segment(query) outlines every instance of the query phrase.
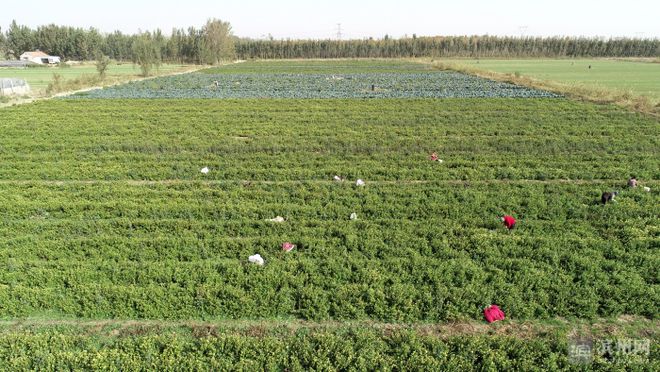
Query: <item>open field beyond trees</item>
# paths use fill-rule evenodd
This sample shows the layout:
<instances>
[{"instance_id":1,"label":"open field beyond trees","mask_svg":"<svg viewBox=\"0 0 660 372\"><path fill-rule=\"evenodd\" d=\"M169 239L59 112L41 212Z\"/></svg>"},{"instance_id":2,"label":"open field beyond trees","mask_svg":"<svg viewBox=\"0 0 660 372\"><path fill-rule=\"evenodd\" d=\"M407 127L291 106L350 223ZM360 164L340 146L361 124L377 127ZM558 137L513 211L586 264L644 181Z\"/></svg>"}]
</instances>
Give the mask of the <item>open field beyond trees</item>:
<instances>
[{"instance_id":1,"label":"open field beyond trees","mask_svg":"<svg viewBox=\"0 0 660 372\"><path fill-rule=\"evenodd\" d=\"M660 101L660 64L657 59L650 59L646 61L637 61L617 59L485 59L478 59L450 60L453 62L479 69L512 74L518 73L524 76L563 83L579 84L596 88L605 88L630 91L636 94L646 95Z\"/></svg>"},{"instance_id":2,"label":"open field beyond trees","mask_svg":"<svg viewBox=\"0 0 660 372\"><path fill-rule=\"evenodd\" d=\"M595 105L525 88L526 95L508 95L499 83L435 70L420 63L400 61L278 61L250 62L1 109L0 180L0 259L5 265L0 278L0 364L13 369L104 369L373 370L551 370L618 369L657 370L660 366L658 335L660 216L660 126L657 118L610 105ZM591 339L596 351L585 365L569 359L569 348L579 336ZM483 321L483 308L498 303L508 319L489 325ZM450 85L456 91L485 93L445 98L432 95ZM519 219L515 229L507 232L497 217L508 213ZM615 203L599 204L602 191L620 190ZM649 348L606 349L610 343L636 342ZM248 262L248 256L259 253L266 262L262 267ZM637 176L640 187L625 188L629 176ZM262 98L230 92L253 92L269 90ZM282 251L284 241L297 245L291 252ZM297 98L299 86L311 94ZM406 93L391 98L382 91ZM443 162L429 160L435 151ZM414 75L414 83L398 83ZM267 221L281 215L285 222ZM114 92L142 92L114 96Z\"/></svg>"}]
</instances>

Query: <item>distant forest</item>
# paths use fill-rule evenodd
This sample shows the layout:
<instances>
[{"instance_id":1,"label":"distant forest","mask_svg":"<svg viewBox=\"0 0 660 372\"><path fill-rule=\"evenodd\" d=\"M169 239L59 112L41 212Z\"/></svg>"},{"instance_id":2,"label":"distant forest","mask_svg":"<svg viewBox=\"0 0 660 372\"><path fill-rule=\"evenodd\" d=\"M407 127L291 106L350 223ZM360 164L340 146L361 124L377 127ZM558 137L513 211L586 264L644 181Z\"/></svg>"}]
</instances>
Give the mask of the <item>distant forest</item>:
<instances>
[{"instance_id":1,"label":"distant forest","mask_svg":"<svg viewBox=\"0 0 660 372\"><path fill-rule=\"evenodd\" d=\"M621 38L605 40L594 38L554 37L508 37L486 36L437 36L435 37L415 37L400 39L385 38L378 40L373 39L361 40L270 40L266 41L256 40L239 40L235 42L236 54L239 59L334 58L386 58L409 57L536 57L660 57L660 39L639 39Z\"/></svg>"},{"instance_id":2,"label":"distant forest","mask_svg":"<svg viewBox=\"0 0 660 372\"><path fill-rule=\"evenodd\" d=\"M168 36L160 30L131 35L116 31L107 35L93 28L85 29L66 26L46 25L34 29L13 22L5 32L0 31L0 58L17 58L24 52L38 49L66 60L93 60L102 54L119 61L135 60L134 43L148 41L159 53L159 58L165 62L201 64L211 64L223 59L351 58L450 57L660 57L660 39L613 38L609 39L574 37L526 37L460 36L413 37L396 39L386 36L382 39L344 40L258 40L240 38L233 35L229 23L211 19L202 28L174 29Z\"/></svg>"}]
</instances>

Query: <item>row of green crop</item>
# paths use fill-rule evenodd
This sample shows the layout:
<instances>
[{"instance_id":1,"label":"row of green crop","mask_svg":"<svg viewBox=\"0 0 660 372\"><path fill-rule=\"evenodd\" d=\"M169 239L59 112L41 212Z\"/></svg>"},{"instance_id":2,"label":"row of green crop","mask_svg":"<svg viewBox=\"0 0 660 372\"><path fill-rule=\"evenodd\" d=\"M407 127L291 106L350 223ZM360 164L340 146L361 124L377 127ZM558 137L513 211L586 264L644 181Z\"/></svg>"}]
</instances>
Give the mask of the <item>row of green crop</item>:
<instances>
[{"instance_id":1,"label":"row of green crop","mask_svg":"<svg viewBox=\"0 0 660 372\"><path fill-rule=\"evenodd\" d=\"M286 317L320 320L374 319L401 322L482 319L483 307L495 302L513 319L528 319L562 317L592 318L634 314L652 318L657 316L658 289L656 268L658 263L651 250L628 255L628 260L606 259L594 251L556 253L547 248L533 248L539 250L531 257L504 257L479 250L460 258L444 258L442 253L439 258L384 258L366 259L343 253L318 257L303 254L263 253L268 263L263 267L249 265L246 259L211 259L194 261L166 260L135 262L109 255L103 259L58 260L54 261L9 259L0 277L0 314L4 317L26 317L45 313L99 319L111 318L182 319L262 319Z\"/></svg>"},{"instance_id":2,"label":"row of green crop","mask_svg":"<svg viewBox=\"0 0 660 372\"><path fill-rule=\"evenodd\" d=\"M330 179L336 174L355 179L551 179L568 178L591 179L624 179L633 174L644 179L658 179L658 121L605 107L599 108L567 101L530 100L523 104L510 100L449 100L361 102L349 101L280 101L218 102L195 101L191 106L174 101L132 102L129 109L123 101L112 101L100 105L94 101L73 102L69 101L42 103L27 107L7 110L0 127L6 140L0 147L0 177L7 179L240 179L273 180ZM442 165L427 160L433 150L445 161ZM212 169L207 176L198 172L205 165Z\"/></svg>"},{"instance_id":3,"label":"row of green crop","mask_svg":"<svg viewBox=\"0 0 660 372\"><path fill-rule=\"evenodd\" d=\"M532 183L399 183L374 184L361 187L336 183L295 183L275 184L207 183L189 182L166 184L86 183L43 184L37 181L26 183L0 183L0 211L2 236L9 239L16 236L65 237L90 236L96 231L117 234L130 233L129 237L146 237L150 234L170 232L207 239L215 237L244 238L274 234L291 234L300 229L329 231L334 227L353 230L352 225L365 234L382 228L385 234L391 224L405 230L431 229L441 235L458 231L494 231L500 226L498 216L509 212L521 220L517 230L521 236L538 237L561 232L563 237L607 239L628 232L630 238L651 238L659 210L656 183L652 183L653 191L621 187L617 201L606 206L600 204L600 192L614 188L610 184ZM289 220L283 224L274 224L265 220L280 215ZM356 212L359 221L349 221L349 214Z\"/></svg>"},{"instance_id":4,"label":"row of green crop","mask_svg":"<svg viewBox=\"0 0 660 372\"><path fill-rule=\"evenodd\" d=\"M491 98L495 97L534 98L556 98L561 97L551 92L491 80L455 72L437 71L417 72L402 71L391 73L316 74L302 73L228 74L211 74L193 73L133 82L126 84L77 93L66 98L115 99L173 98L178 99L225 99L284 98L307 99L353 98L372 99L395 98Z\"/></svg>"},{"instance_id":5,"label":"row of green crop","mask_svg":"<svg viewBox=\"0 0 660 372\"><path fill-rule=\"evenodd\" d=\"M441 218L474 220L477 227L495 214L515 211L522 218L560 222L569 219L607 222L618 215L622 219L652 217L657 213L657 181L641 181L652 187L648 193L642 187L626 188L626 179L591 182L553 181L538 182L528 181L445 182L441 181L419 182L372 182L360 187L348 182L286 182L280 183L240 182L212 182L180 181L147 183L139 182L78 182L12 181L0 182L0 215L5 221L33 218L84 219L131 218L193 218L199 220L229 221L245 218L259 220L273 217L273 213L300 220L344 220L352 212L358 212L366 219L414 219ZM604 208L600 203L600 192L617 188L620 192L615 201Z\"/></svg>"},{"instance_id":6,"label":"row of green crop","mask_svg":"<svg viewBox=\"0 0 660 372\"><path fill-rule=\"evenodd\" d=\"M458 136L429 133L429 137L438 136L441 140L403 135L400 139L382 135L383 142L369 143L368 133L330 137L320 138L311 134L291 136L291 142L304 141L300 145L291 146L284 143L286 133L280 136L266 135L244 138L220 134L210 143L195 143L189 140L181 143L156 143L163 138L140 141L135 137L120 141L124 135L104 136L105 144L96 138L97 143L73 143L74 147L68 147L64 144L50 144L47 140L24 139L6 144L1 153L7 161L48 161L47 150L56 151L61 155L60 161L71 161L85 153L102 161L109 157L126 157L132 155L137 163L160 156L163 161L175 161L190 160L183 157L188 152L187 157L204 154L202 160L207 160L208 156L235 155L238 161L245 162L250 155L256 163L270 157L275 164L289 157L291 163L303 161L305 156L315 161L342 157L359 161L375 160L387 164L396 165L395 160L411 162L421 168L429 168L423 162L429 155L426 149L441 148L442 154L453 167L466 166L462 161L474 162L481 160L499 161L509 156L512 164L516 165L531 158L543 156L560 160L576 160L603 157L613 161L624 157L633 158L634 153L649 153L656 144L653 138L644 137L642 132L638 140L633 137L615 138L584 138L585 134L569 136L545 135L531 133L526 135L488 135L484 129L484 134Z\"/></svg>"},{"instance_id":7,"label":"row of green crop","mask_svg":"<svg viewBox=\"0 0 660 372\"><path fill-rule=\"evenodd\" d=\"M626 313L656 316L654 304L658 302L657 194L625 189L616 204L597 205L593 184L485 184L469 185L425 184L391 184L367 186L363 189L335 184L269 185L176 183L169 185L134 185L118 183L45 185L37 183L1 184L0 208L3 212L0 234L5 243L0 252L8 267L0 276L4 316L24 316L43 311L96 318L113 317L165 318L250 317L289 316L317 319L447 320L466 316L479 319L481 306L497 302L513 317L526 318L556 316L609 316ZM512 233L505 232L496 217L503 212L513 212L521 221ZM263 268L248 265L247 256L259 252L268 262ZM283 254L278 246L287 239L299 245L291 254ZM284 214L289 221L277 225L263 220ZM358 222L347 219L350 212L358 211Z\"/></svg>"},{"instance_id":8,"label":"row of green crop","mask_svg":"<svg viewBox=\"0 0 660 372\"><path fill-rule=\"evenodd\" d=\"M113 151L160 152L219 148L240 145L260 146L265 150L279 150L289 143L288 153L312 148L332 154L365 153L368 149L400 152L413 150L410 146L418 144L421 150L433 143L450 145L455 141L469 139L487 141L486 146L497 149L509 138L514 148L523 145L520 140L533 140L535 147L547 142L558 147L558 151L579 150L581 145L598 150L609 144L616 151L620 145L633 146L636 140L641 141L639 151L648 148L648 136L657 135L657 121L605 107L595 107L564 100L526 100L488 99L474 101L457 99L453 100L400 100L368 101L344 100L299 100L193 101L190 106L174 100L114 100L101 104L95 100L46 102L29 106L6 109L3 113L2 130L8 140L2 147L13 150L22 146L31 146L35 150L52 148L58 151ZM452 150L473 150L466 142ZM345 147L352 144L366 146L364 151L359 147Z\"/></svg>"},{"instance_id":9,"label":"row of green crop","mask_svg":"<svg viewBox=\"0 0 660 372\"><path fill-rule=\"evenodd\" d=\"M43 102L24 107L15 107L4 110L3 128L9 133L24 134L33 132L35 141L48 139L50 134L58 138L73 134L85 137L89 135L127 135L126 141L137 135L151 134L144 141L158 140L164 134L175 135L190 142L203 145L202 140L210 140L209 135L235 134L258 135L262 137L276 136L309 137L316 135L332 135L339 138L348 135L374 139L370 136L377 133L387 139L398 139L402 137L443 136L499 135L503 136L539 134L560 137L586 134L585 140L613 140L657 132L651 119L605 106L595 106L564 100L467 99L387 100L370 101L354 100L274 100L223 100L219 101L197 100L188 101L164 100L113 100L106 102L91 100L63 100Z\"/></svg>"},{"instance_id":10,"label":"row of green crop","mask_svg":"<svg viewBox=\"0 0 660 372\"><path fill-rule=\"evenodd\" d=\"M347 59L343 60L286 60L252 61L208 68L198 72L208 74L260 74L287 73L310 74L332 74L377 73L414 72L433 70L430 64L400 59L373 59L369 60L363 59Z\"/></svg>"},{"instance_id":11,"label":"row of green crop","mask_svg":"<svg viewBox=\"0 0 660 372\"><path fill-rule=\"evenodd\" d=\"M188 221L119 219L111 221L73 221L49 223L34 222L5 224L1 229L5 248L0 251L0 257L22 259L32 256L45 260L57 260L69 258L98 258L104 256L135 261L168 259L184 261L215 258L239 259L257 251L274 253L282 241L295 241L305 248L301 254L308 256L331 254L335 256L348 254L367 258L390 257L447 257L478 255L479 250L488 250L488 257L517 253L526 246L532 247L523 257L533 258L539 250L545 253L554 249L557 253L545 259L554 260L571 249L600 258L626 260L632 255L643 253L657 245L657 220L647 219L625 224L611 223L609 228L605 226L594 227L585 223L569 222L575 226L563 229L560 223L520 222L513 237L495 223L482 227L461 227L457 221L432 219L417 223L378 220L366 222L324 222L292 223L285 227L277 228L247 220L240 223L222 224Z\"/></svg>"},{"instance_id":12,"label":"row of green crop","mask_svg":"<svg viewBox=\"0 0 660 372\"><path fill-rule=\"evenodd\" d=\"M646 270L646 280L652 283L657 279L647 268L658 261L649 257L657 243L657 227L653 219L609 229L617 231L598 232L584 222L573 227L564 233L559 225L534 223L543 234L536 234L528 226L519 226L513 236L494 228L463 228L450 221L430 220L423 223L404 223L376 221L351 224L341 223L294 224L289 227L278 229L267 227L258 230L259 225L248 221L241 224L220 225L187 221L151 221L126 219L112 222L80 222L78 227L73 222L50 224L41 227L36 224L12 225L1 228L6 246L0 253L0 257L21 261L28 260L66 262L77 259L101 260L106 256L114 260L145 262L165 260L182 262L216 259L245 260L249 254L260 253L266 258L277 258L280 242L293 241L299 243L298 255L308 258L322 256L338 259L345 256L371 259L424 257L431 260L438 259L470 258L481 261L519 258L559 264L560 258L570 253L578 253L592 258L595 264L607 265L614 261L630 265L631 270ZM433 229L429 224L449 225Z\"/></svg>"},{"instance_id":13,"label":"row of green crop","mask_svg":"<svg viewBox=\"0 0 660 372\"><path fill-rule=\"evenodd\" d=\"M294 332L286 330L281 334L274 334L267 329L254 328L254 335L243 335L212 328L197 327L185 332L164 330L160 335L147 328L118 329L117 336L89 334L87 330L72 326L52 327L33 330L4 330L0 335L0 362L4 369L16 371L39 370L166 370L171 371L206 370L235 370L239 371L272 370L304 371L311 370L459 370L463 371L482 370L618 370L630 368L641 371L658 369L658 346L654 341L647 351L604 353L606 343L613 340L594 340L593 349L587 350L588 361L582 363L569 357L569 346L576 343L561 335L550 335L533 340L502 336L456 336L441 338L408 330L395 330L386 334L372 329L341 329L316 331L304 328Z\"/></svg>"},{"instance_id":14,"label":"row of green crop","mask_svg":"<svg viewBox=\"0 0 660 372\"><path fill-rule=\"evenodd\" d=\"M179 156L139 155L132 153L108 153L98 156L91 156L87 153L58 158L55 151L49 150L43 153L31 153L28 158L17 160L13 159L0 165L0 178L19 180L151 180L174 179L200 180L207 179L220 180L291 181L314 180L329 180L335 175L340 175L354 181L359 178L369 181L396 180L487 180L491 179L514 180L547 180L570 179L592 180L607 179L625 183L628 177L635 175L643 180L660 179L658 159L650 154L609 156L568 156L556 157L501 155L490 155L486 157L470 156L446 160L444 165L432 164L425 158L427 152L418 152L414 159L404 158L389 161L378 159L378 155L358 157L331 158L321 155L301 154L297 156L282 154L273 156L248 154L238 157L228 155L215 155L204 152L187 154ZM198 171L203 167L209 167L212 171L206 177Z\"/></svg>"}]
</instances>

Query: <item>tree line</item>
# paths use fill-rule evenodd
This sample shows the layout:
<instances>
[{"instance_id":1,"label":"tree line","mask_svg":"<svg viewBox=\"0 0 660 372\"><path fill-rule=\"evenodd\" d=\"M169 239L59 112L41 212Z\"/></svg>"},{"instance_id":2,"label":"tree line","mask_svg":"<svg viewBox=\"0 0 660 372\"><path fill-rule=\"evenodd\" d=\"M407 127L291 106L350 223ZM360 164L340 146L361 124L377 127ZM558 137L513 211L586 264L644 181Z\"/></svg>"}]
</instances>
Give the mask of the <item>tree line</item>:
<instances>
[{"instance_id":1,"label":"tree line","mask_svg":"<svg viewBox=\"0 0 660 372\"><path fill-rule=\"evenodd\" d=\"M87 29L50 24L33 29L13 21L5 32L0 31L0 58L18 59L21 54L27 51L41 50L51 55L58 55L64 60L94 60L102 55L118 61L134 61L147 57L154 60L168 62L200 64L212 64L220 61L234 58L234 37L229 23L210 18L202 28L174 29L168 37L160 30L141 32L137 34L125 34L119 31L105 34L94 28Z\"/></svg>"},{"instance_id":2,"label":"tree line","mask_svg":"<svg viewBox=\"0 0 660 372\"><path fill-rule=\"evenodd\" d=\"M236 56L241 59L333 58L389 58L412 57L550 57L660 57L660 39L611 38L606 40L598 38L570 37L510 37L488 36L456 36L416 37L393 39L387 36L382 39L345 40L251 40L241 39L236 42Z\"/></svg>"},{"instance_id":3,"label":"tree line","mask_svg":"<svg viewBox=\"0 0 660 372\"><path fill-rule=\"evenodd\" d=\"M0 31L0 58L17 58L24 52L38 49L66 60L91 60L102 54L118 61L135 61L142 57L138 54L147 50L157 61L198 64L211 64L234 58L249 59L326 58L385 58L420 57L660 57L660 39L619 38L549 37L450 36L392 38L386 35L383 39L343 40L255 40L234 37L230 23L211 18L203 27L174 28L168 36L159 29L130 35L117 31L105 34L93 28L86 29L50 24L35 29L13 22L5 32Z\"/></svg>"}]
</instances>

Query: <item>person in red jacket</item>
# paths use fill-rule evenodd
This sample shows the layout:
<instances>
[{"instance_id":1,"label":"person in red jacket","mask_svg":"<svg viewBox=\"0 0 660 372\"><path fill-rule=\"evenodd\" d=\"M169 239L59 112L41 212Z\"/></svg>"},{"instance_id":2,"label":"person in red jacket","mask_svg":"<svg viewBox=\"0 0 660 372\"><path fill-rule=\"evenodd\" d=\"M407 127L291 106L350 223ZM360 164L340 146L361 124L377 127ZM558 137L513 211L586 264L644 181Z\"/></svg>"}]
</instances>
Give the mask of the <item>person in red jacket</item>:
<instances>
[{"instance_id":1,"label":"person in red jacket","mask_svg":"<svg viewBox=\"0 0 660 372\"><path fill-rule=\"evenodd\" d=\"M500 321L505 319L505 315L503 311L496 305L491 305L484 309L484 315L488 323L492 323L496 321Z\"/></svg>"},{"instance_id":2,"label":"person in red jacket","mask_svg":"<svg viewBox=\"0 0 660 372\"><path fill-rule=\"evenodd\" d=\"M509 215L506 215L500 218L503 223L508 230L512 230L517 222L515 218Z\"/></svg>"}]
</instances>

